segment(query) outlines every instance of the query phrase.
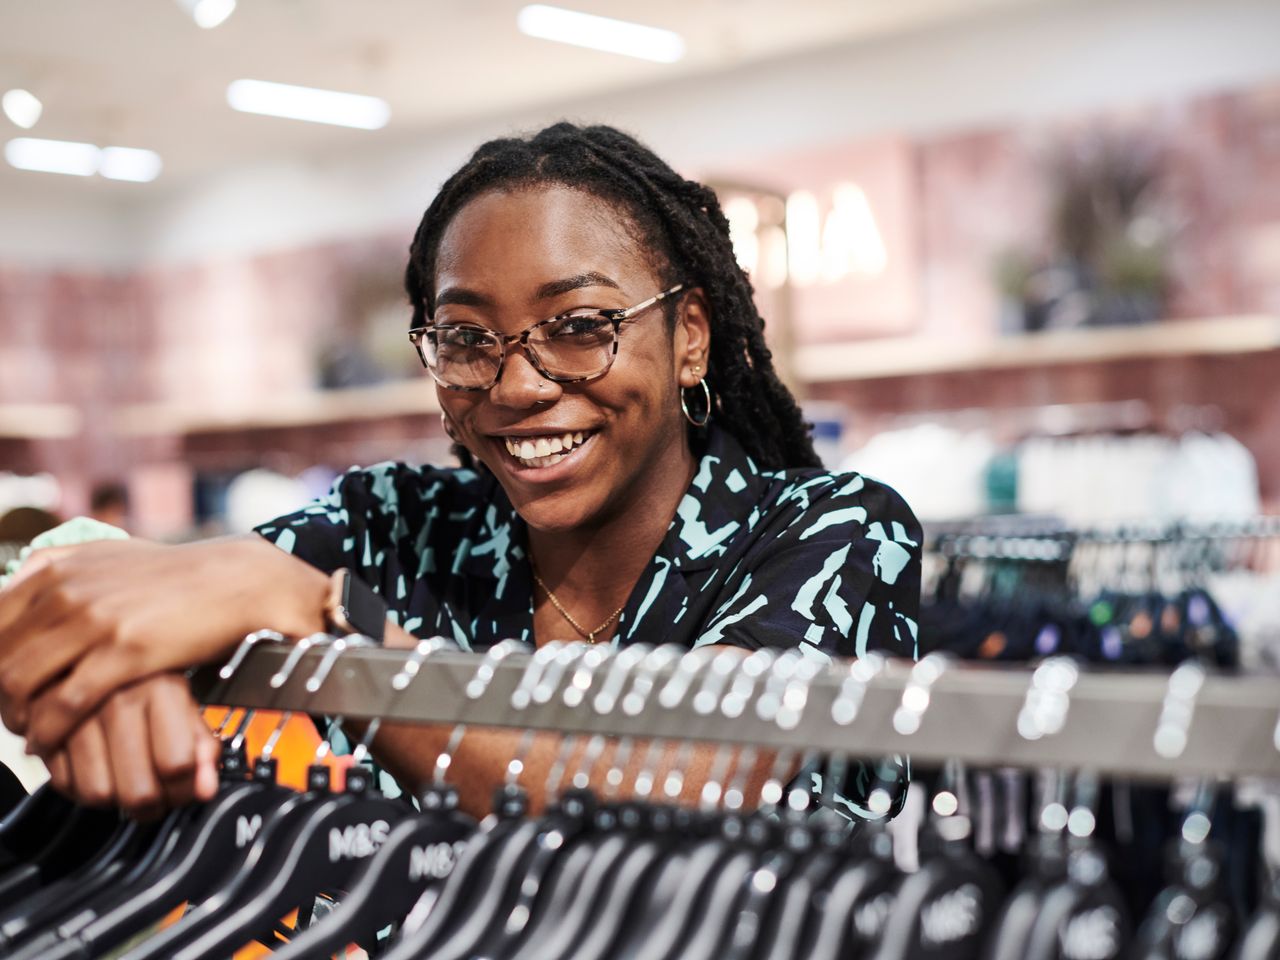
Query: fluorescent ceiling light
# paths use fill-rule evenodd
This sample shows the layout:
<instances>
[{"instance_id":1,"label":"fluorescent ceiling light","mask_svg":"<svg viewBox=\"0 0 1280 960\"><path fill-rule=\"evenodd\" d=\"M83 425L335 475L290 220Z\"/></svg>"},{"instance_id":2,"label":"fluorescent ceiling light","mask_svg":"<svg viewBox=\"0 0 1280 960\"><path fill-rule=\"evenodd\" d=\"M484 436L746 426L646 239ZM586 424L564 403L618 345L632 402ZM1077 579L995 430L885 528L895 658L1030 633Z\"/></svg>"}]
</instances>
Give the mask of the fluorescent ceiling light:
<instances>
[{"instance_id":1,"label":"fluorescent ceiling light","mask_svg":"<svg viewBox=\"0 0 1280 960\"><path fill-rule=\"evenodd\" d=\"M520 9L517 19L518 30L530 36L663 63L672 63L682 59L686 45L680 35L671 31L542 4L533 4Z\"/></svg>"},{"instance_id":2,"label":"fluorescent ceiling light","mask_svg":"<svg viewBox=\"0 0 1280 960\"><path fill-rule=\"evenodd\" d=\"M236 9L236 0L178 0L179 5L183 7L190 14L196 25L204 29L212 29L222 24Z\"/></svg>"},{"instance_id":3,"label":"fluorescent ceiling light","mask_svg":"<svg viewBox=\"0 0 1280 960\"><path fill-rule=\"evenodd\" d=\"M227 99L230 106L238 111L370 130L383 128L389 120L391 110L385 100L375 97L241 78L231 83L227 90Z\"/></svg>"},{"instance_id":4,"label":"fluorescent ceiling light","mask_svg":"<svg viewBox=\"0 0 1280 960\"><path fill-rule=\"evenodd\" d=\"M5 144L5 156L10 165L20 170L63 174L87 177L97 174L110 179L137 182L150 182L158 176L162 168L162 161L158 154L150 150L120 147L99 148L94 144L31 138L16 138Z\"/></svg>"},{"instance_id":5,"label":"fluorescent ceiling light","mask_svg":"<svg viewBox=\"0 0 1280 960\"><path fill-rule=\"evenodd\" d=\"M0 101L3 111L10 121L24 129L31 129L39 120L43 109L41 101L31 93L23 89L11 89L5 93Z\"/></svg>"},{"instance_id":6,"label":"fluorescent ceiling light","mask_svg":"<svg viewBox=\"0 0 1280 960\"><path fill-rule=\"evenodd\" d=\"M91 176L98 171L100 149L92 144L31 138L18 138L9 141L5 147L5 157L12 167L23 170L82 176Z\"/></svg>"},{"instance_id":7,"label":"fluorescent ceiling light","mask_svg":"<svg viewBox=\"0 0 1280 960\"><path fill-rule=\"evenodd\" d=\"M118 147L106 147L101 150L99 173L104 177L109 179L143 183L152 181L160 174L162 167L161 157L153 151L145 149Z\"/></svg>"}]
</instances>

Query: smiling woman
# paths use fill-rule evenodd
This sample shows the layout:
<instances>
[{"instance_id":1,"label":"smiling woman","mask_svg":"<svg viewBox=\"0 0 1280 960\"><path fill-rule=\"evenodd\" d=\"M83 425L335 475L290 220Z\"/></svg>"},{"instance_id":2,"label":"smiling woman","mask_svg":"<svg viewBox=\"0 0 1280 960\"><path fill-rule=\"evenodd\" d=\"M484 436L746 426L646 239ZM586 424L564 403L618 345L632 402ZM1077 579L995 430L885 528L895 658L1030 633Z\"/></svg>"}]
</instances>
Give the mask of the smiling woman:
<instances>
[{"instance_id":1,"label":"smiling woman","mask_svg":"<svg viewBox=\"0 0 1280 960\"><path fill-rule=\"evenodd\" d=\"M921 535L909 509L892 490L863 476L822 471L795 401L775 375L748 280L734 258L727 222L711 189L684 179L637 141L611 128L559 124L528 138L486 143L442 188L417 230L405 279L414 314L410 338L436 384L445 423L464 466L452 469L389 463L348 472L327 498L259 528L262 539L171 548L137 544L85 549L57 558L0 598L0 711L46 753L64 749L63 780L70 790L108 764L91 760L102 746L65 739L77 722L144 677L225 655L247 631L267 627L298 637L333 624L329 580L364 597L355 626L401 648L438 634L478 651L510 636L541 645L551 640L797 648L808 657L859 656L871 649L915 657ZM894 813L906 780L905 760L857 766L842 790L813 792L849 819ZM469 734L455 762L465 803L482 809L511 752L510 736ZM445 732L383 728L376 753L403 782L418 782L430 771ZM542 783L555 745L544 743L529 754L527 782ZM695 761L685 793L700 789Z\"/></svg>"}]
</instances>

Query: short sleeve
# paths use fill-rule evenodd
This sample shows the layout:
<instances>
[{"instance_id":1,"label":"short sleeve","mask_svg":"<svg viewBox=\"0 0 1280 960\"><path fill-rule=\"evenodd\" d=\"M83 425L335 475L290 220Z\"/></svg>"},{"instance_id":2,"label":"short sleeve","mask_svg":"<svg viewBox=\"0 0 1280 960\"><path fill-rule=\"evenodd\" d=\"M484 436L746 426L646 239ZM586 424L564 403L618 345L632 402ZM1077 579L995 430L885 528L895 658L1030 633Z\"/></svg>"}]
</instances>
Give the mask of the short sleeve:
<instances>
[{"instance_id":1,"label":"short sleeve","mask_svg":"<svg viewBox=\"0 0 1280 960\"><path fill-rule=\"evenodd\" d=\"M254 531L280 548L326 573L349 566L354 543L352 516L362 517L370 505L356 470L337 478L327 495L301 509L258 526Z\"/></svg>"},{"instance_id":2,"label":"short sleeve","mask_svg":"<svg viewBox=\"0 0 1280 960\"><path fill-rule=\"evenodd\" d=\"M834 475L823 486L795 487L779 499L796 499L796 508L779 512L776 535L757 538L758 548L743 559L743 570L727 581L719 603L701 631L696 643L723 643L754 648L795 646L820 658L861 656L872 649L894 657L917 658L921 571L921 528L904 500L889 487L856 474Z\"/></svg>"}]
</instances>

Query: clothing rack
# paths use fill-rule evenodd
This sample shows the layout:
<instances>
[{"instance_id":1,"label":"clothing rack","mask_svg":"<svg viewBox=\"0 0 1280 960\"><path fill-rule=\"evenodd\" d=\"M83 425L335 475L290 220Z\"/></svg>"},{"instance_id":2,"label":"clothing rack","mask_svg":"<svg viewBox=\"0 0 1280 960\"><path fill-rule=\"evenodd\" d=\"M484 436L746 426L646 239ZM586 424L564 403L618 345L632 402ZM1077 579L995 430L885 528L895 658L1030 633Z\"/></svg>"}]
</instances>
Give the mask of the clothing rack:
<instances>
[{"instance_id":1,"label":"clothing rack","mask_svg":"<svg viewBox=\"0 0 1280 960\"><path fill-rule=\"evenodd\" d=\"M308 650L278 689L270 685L292 649L285 644L257 644L225 680L211 667L193 675L195 695L206 704L406 722L529 728L569 733L698 740L833 752L870 758L907 753L920 764L956 759L977 765L1074 768L1129 777L1166 780L1177 776L1280 777L1280 685L1270 678L1205 674L1196 666L1173 672L1094 672L1055 660L1038 670L961 664L933 655L916 664L904 661L841 661L814 666L808 688L756 682L737 717L724 716L719 705L737 675L730 673L715 692L713 709L697 695L710 672L702 668L674 707L661 703L659 693L679 669L678 654L646 674L654 683L644 708L632 716L617 704L602 712L595 702L611 664L595 669L589 686L570 664L547 700L518 708L511 703L531 658L525 651L497 659L450 649L432 653L408 683L392 684L410 657L409 651L353 647L330 659L323 683L314 684L317 667L324 674L325 647ZM789 705L780 718L762 719L757 709L763 697L785 694ZM474 681L481 666L491 668L491 678L478 696ZM848 723L833 720L833 702L844 699L839 712ZM624 674L621 692L632 689L633 678Z\"/></svg>"},{"instance_id":2,"label":"clothing rack","mask_svg":"<svg viewBox=\"0 0 1280 960\"><path fill-rule=\"evenodd\" d=\"M1148 545L1153 546L1236 541L1280 539L1280 516L1259 516L1247 520L1202 524L1127 524L1084 529L1068 526L1053 518L1020 516L996 516L963 522L931 524L928 531L930 549L948 557L1054 563L1068 560L1078 545L1124 546L1129 545Z\"/></svg>"}]
</instances>

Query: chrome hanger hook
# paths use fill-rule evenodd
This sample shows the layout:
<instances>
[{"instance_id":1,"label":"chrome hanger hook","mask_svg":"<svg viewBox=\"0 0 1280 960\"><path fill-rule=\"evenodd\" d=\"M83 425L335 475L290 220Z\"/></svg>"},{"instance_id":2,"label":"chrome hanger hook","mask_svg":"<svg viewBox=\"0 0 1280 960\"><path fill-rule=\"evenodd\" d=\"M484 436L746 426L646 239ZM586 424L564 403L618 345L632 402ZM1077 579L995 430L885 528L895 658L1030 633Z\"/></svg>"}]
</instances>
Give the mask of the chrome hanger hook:
<instances>
[{"instance_id":1,"label":"chrome hanger hook","mask_svg":"<svg viewBox=\"0 0 1280 960\"><path fill-rule=\"evenodd\" d=\"M609 664L616 654L612 648L593 645L580 658L581 662L573 672L565 688L562 700L566 707L575 708L583 703L594 682L596 674L602 666Z\"/></svg>"},{"instance_id":2,"label":"chrome hanger hook","mask_svg":"<svg viewBox=\"0 0 1280 960\"><path fill-rule=\"evenodd\" d=\"M446 649L457 649L456 645L442 637L436 636L421 641L416 645L399 672L393 677L390 685L393 697L407 690L423 663L432 655ZM373 741L384 719L380 716L370 720L362 737L352 753L353 762L360 764L369 755Z\"/></svg>"},{"instance_id":3,"label":"chrome hanger hook","mask_svg":"<svg viewBox=\"0 0 1280 960\"><path fill-rule=\"evenodd\" d=\"M509 639L499 642L488 649L475 674L465 688L466 697L472 701L481 699L495 676L497 664L515 652L528 652L528 645L519 640ZM445 777L453 762L454 757L467 730L466 723L457 723L452 730L445 746L437 756L433 769L432 788L440 790L446 786Z\"/></svg>"},{"instance_id":4,"label":"chrome hanger hook","mask_svg":"<svg viewBox=\"0 0 1280 960\"><path fill-rule=\"evenodd\" d=\"M868 688L884 669L887 662L885 657L874 651L870 651L849 663L848 672L832 704L831 713L833 722L840 726L850 726L855 722L861 710Z\"/></svg>"},{"instance_id":5,"label":"chrome hanger hook","mask_svg":"<svg viewBox=\"0 0 1280 960\"><path fill-rule=\"evenodd\" d=\"M568 644L564 641L549 642L536 650L526 663L520 679L512 694L510 703L513 709L524 710L533 702L533 694L548 666ZM483 676L486 684L492 677L496 662L504 655L500 653L492 665L482 664L471 686L476 686Z\"/></svg>"},{"instance_id":6,"label":"chrome hanger hook","mask_svg":"<svg viewBox=\"0 0 1280 960\"><path fill-rule=\"evenodd\" d=\"M285 728L294 715L294 711L289 710L283 712L264 744L259 760L263 762L269 761ZM269 684L272 689L278 689L286 683L302 659L302 653L296 653L296 647L290 653L281 668L271 679ZM297 641L299 645L303 645L303 654L309 646L331 643L333 638L326 634L315 634ZM324 738L321 745L328 746L328 740Z\"/></svg>"},{"instance_id":7,"label":"chrome hanger hook","mask_svg":"<svg viewBox=\"0 0 1280 960\"><path fill-rule=\"evenodd\" d=\"M598 714L603 715L610 713L622 698L622 694L627 682L633 678L633 672L637 666L645 660L653 649L650 644L636 643L623 648L613 659L610 668L592 702L593 707Z\"/></svg>"},{"instance_id":8,"label":"chrome hanger hook","mask_svg":"<svg viewBox=\"0 0 1280 960\"><path fill-rule=\"evenodd\" d=\"M927 655L914 665L902 696L901 703L893 715L893 725L896 732L903 736L913 735L919 730L931 702L931 688L951 667L951 657L938 651Z\"/></svg>"},{"instance_id":9,"label":"chrome hanger hook","mask_svg":"<svg viewBox=\"0 0 1280 960\"><path fill-rule=\"evenodd\" d=\"M279 643L287 642L284 635L272 630L260 630L249 634L243 639L227 662L219 669L218 676L221 681L230 681L242 665L253 648L264 641ZM237 712L235 708L229 707L214 731L214 735L220 739L223 737L233 717ZM242 736L254 714L254 710L246 709L242 714L234 737Z\"/></svg>"},{"instance_id":10,"label":"chrome hanger hook","mask_svg":"<svg viewBox=\"0 0 1280 960\"><path fill-rule=\"evenodd\" d=\"M320 632L299 639L293 646L281 667L269 680L270 689L280 689L285 684L307 652L314 646L326 645L333 642L336 638L326 633Z\"/></svg>"}]
</instances>

